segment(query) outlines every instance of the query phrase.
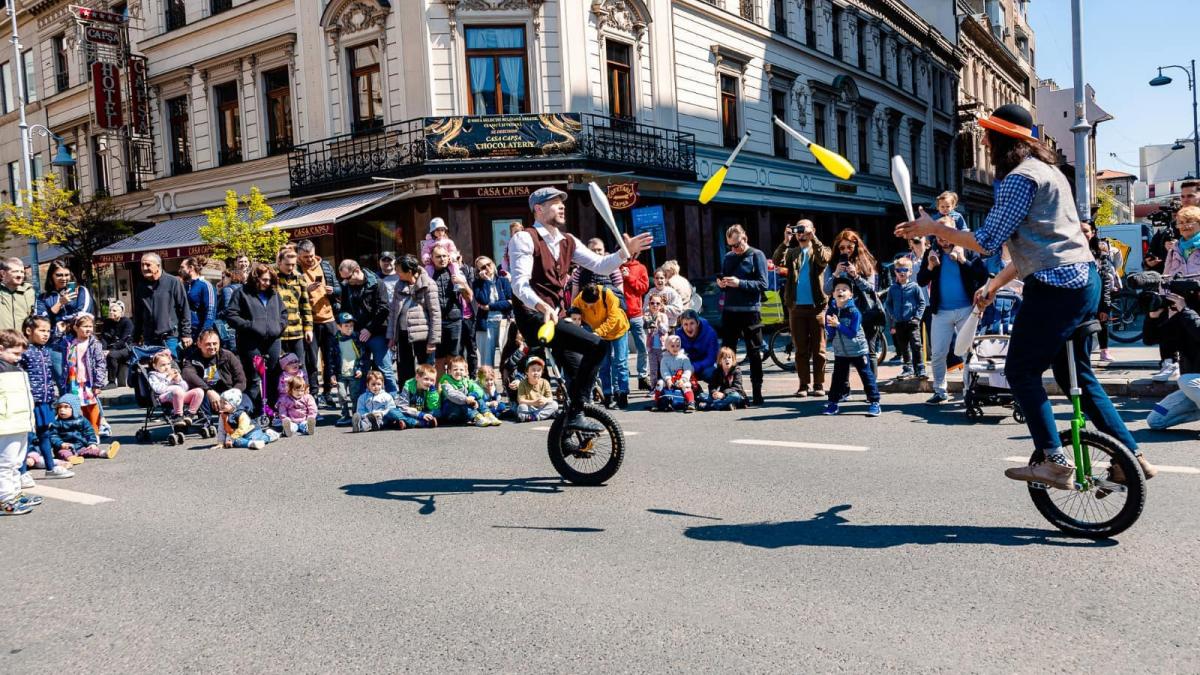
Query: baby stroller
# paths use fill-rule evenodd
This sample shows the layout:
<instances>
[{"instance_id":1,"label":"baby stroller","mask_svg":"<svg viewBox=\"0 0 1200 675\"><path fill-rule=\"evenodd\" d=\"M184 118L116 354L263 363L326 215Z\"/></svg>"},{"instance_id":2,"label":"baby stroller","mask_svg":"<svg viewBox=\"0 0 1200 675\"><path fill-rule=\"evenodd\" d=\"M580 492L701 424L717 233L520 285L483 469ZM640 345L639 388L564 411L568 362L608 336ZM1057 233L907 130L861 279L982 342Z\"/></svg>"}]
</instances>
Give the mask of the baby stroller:
<instances>
[{"instance_id":1,"label":"baby stroller","mask_svg":"<svg viewBox=\"0 0 1200 675\"><path fill-rule=\"evenodd\" d=\"M166 445L173 446L184 444L185 434L175 430L172 421L173 411L169 402L160 402L151 388L149 382L149 372L154 355L167 348L161 346L131 346L131 370L134 374L132 383L136 402L145 409L144 425L134 433L137 442L145 444L152 442L151 427L162 425L170 430L166 440ZM206 439L215 437L217 429L211 416L201 408L193 418L192 427L200 438Z\"/></svg>"},{"instance_id":2,"label":"baby stroller","mask_svg":"<svg viewBox=\"0 0 1200 675\"><path fill-rule=\"evenodd\" d=\"M253 365L258 376L260 387L260 393L262 404L262 412L257 421L258 426L264 431L270 429L274 426L279 426L277 416L275 412L268 402L268 393L267 370L266 359L260 355L253 356Z\"/></svg>"},{"instance_id":3,"label":"baby stroller","mask_svg":"<svg viewBox=\"0 0 1200 675\"><path fill-rule=\"evenodd\" d=\"M983 418L983 405L1012 408L1012 418L1019 423L1024 423L1025 415L1015 400L1004 375L1004 371L1010 336L1002 334L983 334L975 336L970 350L964 358L964 385L963 392L967 418L972 421L977 421Z\"/></svg>"},{"instance_id":4,"label":"baby stroller","mask_svg":"<svg viewBox=\"0 0 1200 675\"><path fill-rule=\"evenodd\" d=\"M1010 334L1018 311L1022 302L1021 295L1013 289L1006 287L997 291L994 302L986 308L980 320L977 333L981 334L1004 335Z\"/></svg>"}]
</instances>

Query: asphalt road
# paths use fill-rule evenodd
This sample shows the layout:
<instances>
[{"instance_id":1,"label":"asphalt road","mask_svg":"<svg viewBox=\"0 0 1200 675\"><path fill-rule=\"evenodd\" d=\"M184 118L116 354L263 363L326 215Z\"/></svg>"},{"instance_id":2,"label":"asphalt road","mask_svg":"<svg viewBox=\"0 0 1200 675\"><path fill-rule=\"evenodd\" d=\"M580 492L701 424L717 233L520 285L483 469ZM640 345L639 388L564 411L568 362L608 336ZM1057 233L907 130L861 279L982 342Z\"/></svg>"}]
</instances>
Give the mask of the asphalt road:
<instances>
[{"instance_id":1,"label":"asphalt road","mask_svg":"<svg viewBox=\"0 0 1200 675\"><path fill-rule=\"evenodd\" d=\"M765 409L692 415L627 412L618 417L630 433L628 461L608 487L580 488L560 483L546 458L544 424L351 435L328 426L315 437L280 442L263 451L128 445L114 461L87 460L74 479L40 484L113 500L91 506L52 497L32 515L0 521L7 563L0 579L0 673L335 672L633 672L858 671L1043 672L1065 670L1193 672L1200 661L1200 525L1200 473L1165 473L1152 482L1144 518L1116 542L1096 543L1061 537L1040 518L1022 487L1002 477L1007 457L1029 454L1025 428L996 414L980 425L965 425L961 412L928 410L917 396L890 396L881 419L865 418L859 401L838 419L814 415L820 403L773 397ZM1139 422L1137 434L1156 463L1200 468L1198 430L1152 434ZM856 450L774 446L734 441L801 441L867 448ZM1131 420L1144 417L1148 401L1124 409ZM116 430L127 437L134 430L127 412ZM778 376L772 391L790 390L791 380Z\"/></svg>"}]
</instances>

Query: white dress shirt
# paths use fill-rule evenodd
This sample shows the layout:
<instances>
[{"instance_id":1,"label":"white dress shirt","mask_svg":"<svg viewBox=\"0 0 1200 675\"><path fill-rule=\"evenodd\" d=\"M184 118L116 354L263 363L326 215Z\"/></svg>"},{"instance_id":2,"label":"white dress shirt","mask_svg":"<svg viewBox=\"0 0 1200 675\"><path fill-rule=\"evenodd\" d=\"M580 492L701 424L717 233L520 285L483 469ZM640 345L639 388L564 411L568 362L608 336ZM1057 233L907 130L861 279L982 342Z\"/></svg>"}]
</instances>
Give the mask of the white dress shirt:
<instances>
[{"instance_id":1,"label":"white dress shirt","mask_svg":"<svg viewBox=\"0 0 1200 675\"><path fill-rule=\"evenodd\" d=\"M515 234L508 243L508 255L510 263L511 282L514 294L526 308L533 309L542 300L532 288L530 282L534 264L535 253L533 239L527 231L522 231ZM575 246L572 262L597 274L605 275L615 272L625 260L622 250L603 256L599 256L588 249L578 238L557 229L553 234L541 222L534 225L556 261L559 254L559 244L567 237L573 237Z\"/></svg>"}]
</instances>

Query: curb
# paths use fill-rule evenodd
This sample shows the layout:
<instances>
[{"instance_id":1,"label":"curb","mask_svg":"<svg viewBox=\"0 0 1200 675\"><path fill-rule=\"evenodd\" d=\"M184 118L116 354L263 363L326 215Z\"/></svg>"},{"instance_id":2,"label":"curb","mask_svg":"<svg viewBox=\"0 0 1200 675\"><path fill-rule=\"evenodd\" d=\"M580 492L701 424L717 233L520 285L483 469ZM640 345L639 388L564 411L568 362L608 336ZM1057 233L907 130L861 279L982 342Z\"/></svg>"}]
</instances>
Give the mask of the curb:
<instances>
[{"instance_id":1,"label":"curb","mask_svg":"<svg viewBox=\"0 0 1200 675\"><path fill-rule=\"evenodd\" d=\"M1177 390L1176 382L1157 382L1145 376L1145 378L1117 378L1101 379L1100 382L1106 393L1111 397L1161 398ZM880 381L879 388L882 393L932 393L932 380L895 380ZM1054 396L1064 396L1053 377L1044 377L1043 382L1048 394ZM963 386L962 379L947 379L947 392L961 393Z\"/></svg>"}]
</instances>

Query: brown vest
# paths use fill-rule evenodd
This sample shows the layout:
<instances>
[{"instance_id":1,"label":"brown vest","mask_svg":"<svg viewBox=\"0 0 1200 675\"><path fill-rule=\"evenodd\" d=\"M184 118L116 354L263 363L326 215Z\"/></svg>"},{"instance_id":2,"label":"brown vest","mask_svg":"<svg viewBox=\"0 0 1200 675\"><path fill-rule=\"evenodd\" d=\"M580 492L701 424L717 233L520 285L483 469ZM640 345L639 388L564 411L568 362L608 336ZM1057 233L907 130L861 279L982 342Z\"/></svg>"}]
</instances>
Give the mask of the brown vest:
<instances>
[{"instance_id":1,"label":"brown vest","mask_svg":"<svg viewBox=\"0 0 1200 675\"><path fill-rule=\"evenodd\" d=\"M575 248L575 237L566 234L559 244L559 254L557 260L553 256L548 245L534 226L523 230L529 234L534 244L533 265L530 281L531 287L541 300L554 308L562 308L564 300L564 291L570 281L570 268Z\"/></svg>"}]
</instances>

